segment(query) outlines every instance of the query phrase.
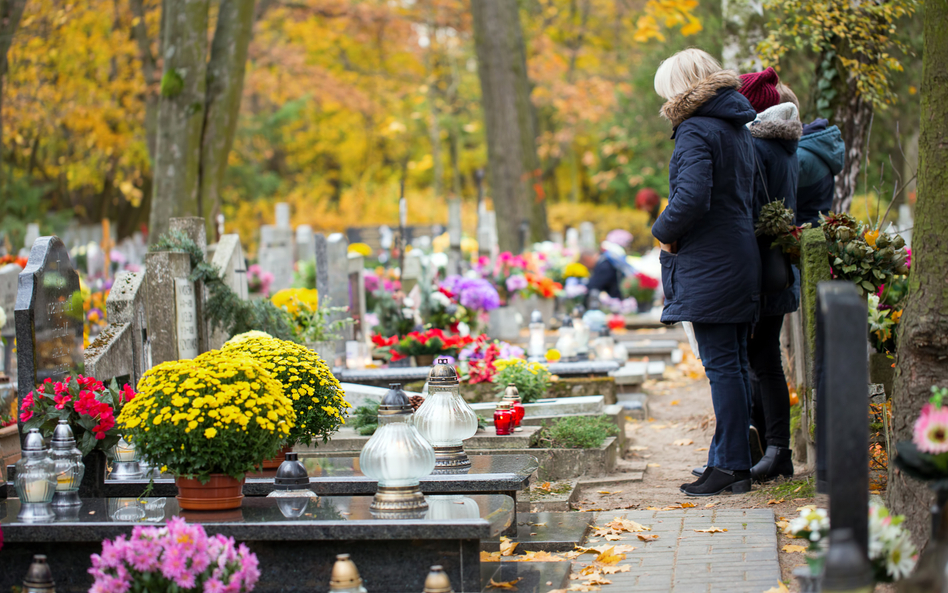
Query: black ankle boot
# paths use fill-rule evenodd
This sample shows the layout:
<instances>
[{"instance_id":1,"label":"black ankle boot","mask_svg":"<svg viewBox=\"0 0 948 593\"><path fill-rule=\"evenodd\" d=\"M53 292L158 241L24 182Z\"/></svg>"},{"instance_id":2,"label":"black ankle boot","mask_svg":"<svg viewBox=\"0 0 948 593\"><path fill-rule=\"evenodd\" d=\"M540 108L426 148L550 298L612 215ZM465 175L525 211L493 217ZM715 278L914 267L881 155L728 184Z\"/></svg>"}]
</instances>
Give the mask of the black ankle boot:
<instances>
[{"instance_id":1,"label":"black ankle boot","mask_svg":"<svg viewBox=\"0 0 948 593\"><path fill-rule=\"evenodd\" d=\"M692 483L681 484L680 490L684 493L686 488L694 487L702 485L711 475L713 469L706 466L702 468L695 468L692 472L693 474L700 469L702 473L699 475L699 479Z\"/></svg>"},{"instance_id":2,"label":"black ankle boot","mask_svg":"<svg viewBox=\"0 0 948 593\"><path fill-rule=\"evenodd\" d=\"M717 468L710 468L710 474L701 485L690 485L682 491L689 496L696 496L700 497L717 495L727 491L736 494L749 492L751 488L750 472L746 470L740 471Z\"/></svg>"},{"instance_id":3,"label":"black ankle boot","mask_svg":"<svg viewBox=\"0 0 948 593\"><path fill-rule=\"evenodd\" d=\"M751 456L751 465L754 466L764 457L764 450L759 432L755 426L751 425L749 429L749 440Z\"/></svg>"},{"instance_id":4,"label":"black ankle boot","mask_svg":"<svg viewBox=\"0 0 948 593\"><path fill-rule=\"evenodd\" d=\"M753 480L760 482L768 481L779 476L788 477L792 477L794 473L792 458L792 450L788 448L773 446L768 446L762 459L750 469Z\"/></svg>"}]
</instances>

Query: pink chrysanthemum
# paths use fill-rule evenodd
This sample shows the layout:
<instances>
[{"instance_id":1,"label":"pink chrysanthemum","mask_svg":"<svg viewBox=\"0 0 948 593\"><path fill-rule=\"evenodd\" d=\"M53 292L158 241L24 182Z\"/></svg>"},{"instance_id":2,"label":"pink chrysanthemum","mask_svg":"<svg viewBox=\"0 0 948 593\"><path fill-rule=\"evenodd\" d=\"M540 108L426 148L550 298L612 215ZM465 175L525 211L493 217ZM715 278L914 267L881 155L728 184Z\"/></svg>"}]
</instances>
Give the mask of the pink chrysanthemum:
<instances>
[{"instance_id":1,"label":"pink chrysanthemum","mask_svg":"<svg viewBox=\"0 0 948 593\"><path fill-rule=\"evenodd\" d=\"M922 412L915 424L913 441L920 451L932 454L948 453L948 409L942 408L936 408L930 404L923 407Z\"/></svg>"}]
</instances>

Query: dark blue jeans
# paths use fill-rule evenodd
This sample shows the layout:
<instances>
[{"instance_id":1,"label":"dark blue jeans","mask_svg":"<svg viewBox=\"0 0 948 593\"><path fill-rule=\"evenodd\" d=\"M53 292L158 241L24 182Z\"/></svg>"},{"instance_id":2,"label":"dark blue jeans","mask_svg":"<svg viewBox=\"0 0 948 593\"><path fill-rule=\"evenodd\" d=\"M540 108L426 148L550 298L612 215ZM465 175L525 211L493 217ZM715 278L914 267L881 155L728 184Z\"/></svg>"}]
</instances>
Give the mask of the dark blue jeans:
<instances>
[{"instance_id":1,"label":"dark blue jeans","mask_svg":"<svg viewBox=\"0 0 948 593\"><path fill-rule=\"evenodd\" d=\"M711 385L712 400L716 421L715 433L709 449L708 466L735 471L745 471L751 468L751 460L748 434L750 421L751 393L747 347L749 324L727 324L693 323L702 361Z\"/></svg>"}]
</instances>

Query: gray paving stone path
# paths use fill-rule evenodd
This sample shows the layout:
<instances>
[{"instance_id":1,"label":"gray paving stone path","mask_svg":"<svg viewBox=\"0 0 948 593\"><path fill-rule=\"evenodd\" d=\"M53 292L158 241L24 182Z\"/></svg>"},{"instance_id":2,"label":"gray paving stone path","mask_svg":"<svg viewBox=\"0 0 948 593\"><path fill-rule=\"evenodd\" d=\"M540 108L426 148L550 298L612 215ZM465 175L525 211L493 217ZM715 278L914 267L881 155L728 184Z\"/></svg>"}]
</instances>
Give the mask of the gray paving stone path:
<instances>
[{"instance_id":1,"label":"gray paving stone path","mask_svg":"<svg viewBox=\"0 0 948 593\"><path fill-rule=\"evenodd\" d=\"M601 592L668 593L761 593L777 585L780 577L775 521L772 511L765 509L706 509L700 508L665 511L605 511L600 513L596 523L601 526L619 516L651 528L650 533L660 536L656 541L641 542L635 533L622 533L622 540L609 542L591 535L589 540L600 540L586 545L631 545L635 547L619 565L631 565L631 571L607 576L613 584L602 586ZM592 555L584 555L573 561L572 572L576 573L591 561ZM697 533L695 529L707 529L713 526L728 530L721 533ZM570 584L583 582L573 579Z\"/></svg>"}]
</instances>

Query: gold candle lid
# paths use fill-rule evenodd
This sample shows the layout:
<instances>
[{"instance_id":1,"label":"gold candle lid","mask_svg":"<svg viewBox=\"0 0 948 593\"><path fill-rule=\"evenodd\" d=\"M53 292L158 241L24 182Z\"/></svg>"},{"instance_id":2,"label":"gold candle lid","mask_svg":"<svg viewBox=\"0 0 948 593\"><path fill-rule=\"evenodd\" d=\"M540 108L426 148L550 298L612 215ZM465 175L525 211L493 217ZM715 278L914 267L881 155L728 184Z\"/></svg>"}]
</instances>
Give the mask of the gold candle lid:
<instances>
[{"instance_id":1,"label":"gold candle lid","mask_svg":"<svg viewBox=\"0 0 948 593\"><path fill-rule=\"evenodd\" d=\"M423 593L454 593L448 576L440 565L436 565L431 567L430 571L425 581L424 589Z\"/></svg>"},{"instance_id":2,"label":"gold candle lid","mask_svg":"<svg viewBox=\"0 0 948 593\"><path fill-rule=\"evenodd\" d=\"M334 591L350 589L361 585L362 581L356 566L350 558L349 554L338 554L331 573L330 591Z\"/></svg>"},{"instance_id":3,"label":"gold candle lid","mask_svg":"<svg viewBox=\"0 0 948 593\"><path fill-rule=\"evenodd\" d=\"M499 402L498 401L496 408L502 410L509 410L511 409L511 405L509 401L503 400Z\"/></svg>"},{"instance_id":4,"label":"gold candle lid","mask_svg":"<svg viewBox=\"0 0 948 593\"><path fill-rule=\"evenodd\" d=\"M449 360L445 358L439 358L429 373L428 380L429 386L451 386L459 384L459 378L456 370L453 365L448 364Z\"/></svg>"}]
</instances>

